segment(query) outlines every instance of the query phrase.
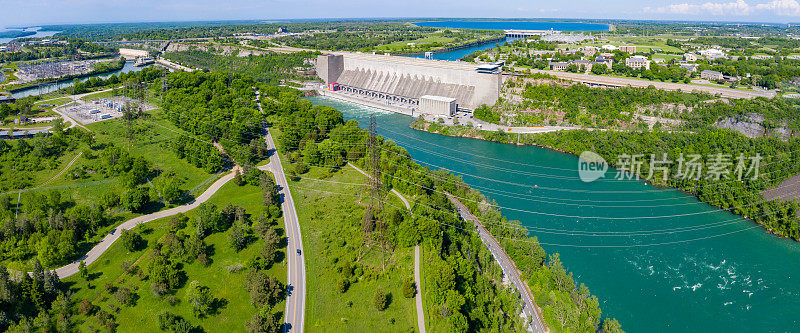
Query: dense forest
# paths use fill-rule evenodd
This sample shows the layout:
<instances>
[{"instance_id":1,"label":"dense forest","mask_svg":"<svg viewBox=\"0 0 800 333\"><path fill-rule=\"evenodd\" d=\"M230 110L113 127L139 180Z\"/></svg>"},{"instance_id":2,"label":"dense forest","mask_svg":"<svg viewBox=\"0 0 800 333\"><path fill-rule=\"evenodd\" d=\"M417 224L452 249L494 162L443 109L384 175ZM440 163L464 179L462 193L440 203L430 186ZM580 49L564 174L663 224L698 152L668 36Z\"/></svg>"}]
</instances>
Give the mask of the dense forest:
<instances>
[{"instance_id":1,"label":"dense forest","mask_svg":"<svg viewBox=\"0 0 800 333\"><path fill-rule=\"evenodd\" d=\"M280 53L271 53L267 55L251 55L247 57L239 57L235 54L227 55L197 49L188 51L171 52L164 54L165 58L194 67L217 71L232 71L245 74L258 81L276 85L288 80L306 79L298 73L299 69L311 69L309 59L315 59L319 52L300 52L284 54Z\"/></svg>"}]
</instances>

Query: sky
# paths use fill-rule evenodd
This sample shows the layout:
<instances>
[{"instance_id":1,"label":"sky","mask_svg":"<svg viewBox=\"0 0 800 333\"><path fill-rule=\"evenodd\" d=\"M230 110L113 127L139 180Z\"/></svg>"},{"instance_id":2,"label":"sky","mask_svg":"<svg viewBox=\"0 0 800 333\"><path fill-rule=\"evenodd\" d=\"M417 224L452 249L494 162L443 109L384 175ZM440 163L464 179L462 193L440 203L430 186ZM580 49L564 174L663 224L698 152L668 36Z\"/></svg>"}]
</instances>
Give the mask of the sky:
<instances>
[{"instance_id":1,"label":"sky","mask_svg":"<svg viewBox=\"0 0 800 333\"><path fill-rule=\"evenodd\" d=\"M761 22L788 23L800 22L800 0L723 0L719 1L667 0L577 0L555 1L531 0L433 0L180 0L0 0L0 7L4 13L0 18L0 27L27 26L56 24L173 21L224 20L246 19L269 20L315 18L368 18L372 17L391 18L402 17L521 18L636 19L706 21Z\"/></svg>"}]
</instances>

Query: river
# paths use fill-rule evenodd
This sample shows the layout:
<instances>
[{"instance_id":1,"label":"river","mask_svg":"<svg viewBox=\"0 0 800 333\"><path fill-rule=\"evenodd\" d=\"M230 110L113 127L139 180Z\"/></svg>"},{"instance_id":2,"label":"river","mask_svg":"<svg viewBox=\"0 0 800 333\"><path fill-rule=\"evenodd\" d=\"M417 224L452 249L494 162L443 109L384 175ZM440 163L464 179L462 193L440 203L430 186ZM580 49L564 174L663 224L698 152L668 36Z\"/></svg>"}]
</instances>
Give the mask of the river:
<instances>
[{"instance_id":1,"label":"river","mask_svg":"<svg viewBox=\"0 0 800 333\"><path fill-rule=\"evenodd\" d=\"M464 29L504 30L516 29L517 30L543 30L566 31L609 31L610 27L608 24L577 22L517 21L473 21L469 20L463 21L431 21L415 23L415 25L425 27Z\"/></svg>"},{"instance_id":2,"label":"river","mask_svg":"<svg viewBox=\"0 0 800 333\"><path fill-rule=\"evenodd\" d=\"M29 88L12 93L12 96L17 99L30 96L45 94L56 91L63 88L70 87L73 85L73 81L67 81L65 82L44 84L40 87L35 87ZM122 73L141 71L143 69L151 65L140 67L133 66L133 62L131 61L125 63L122 69L116 70L111 72L89 76L79 79L81 83L93 77L99 77L103 79L107 79L113 75L118 75Z\"/></svg>"},{"instance_id":3,"label":"river","mask_svg":"<svg viewBox=\"0 0 800 333\"><path fill-rule=\"evenodd\" d=\"M432 21L428 22L421 22L415 23L415 25L425 27L449 28L462 29L481 29L504 30L510 29L527 30L546 30L586 32L608 31L610 27L606 24L600 24L576 22L551 22L529 21ZM456 61L473 52L486 49L491 48L498 44L515 40L517 38L506 38L503 42L497 42L487 43L447 52L433 54L431 59ZM424 57L424 54L411 56L414 57Z\"/></svg>"},{"instance_id":4,"label":"river","mask_svg":"<svg viewBox=\"0 0 800 333\"><path fill-rule=\"evenodd\" d=\"M0 28L0 32L13 31L33 31L37 32L33 35L22 37L19 38L37 38L48 37L52 36L56 34L61 31L42 31L42 27L28 27L30 28L12 29L4 28ZM13 40L18 38L0 38L0 44L8 43Z\"/></svg>"},{"instance_id":5,"label":"river","mask_svg":"<svg viewBox=\"0 0 800 333\"><path fill-rule=\"evenodd\" d=\"M409 129L410 117L351 104L324 97L311 97L312 103L332 106L342 111L347 119L357 119L363 128L368 126L368 114L377 113L378 133L406 148L414 160L435 169L444 168L463 177L466 182L497 202L505 216L519 221L531 230L529 235L537 237L549 253L559 252L566 267L599 298L604 315L616 317L627 331L706 331L746 332L753 331L792 331L800 327L800 244L770 235L744 218L714 208L676 190L655 188L639 181L604 181L584 183L577 177L577 157L537 147L508 145L472 139L448 137Z\"/></svg>"}]
</instances>

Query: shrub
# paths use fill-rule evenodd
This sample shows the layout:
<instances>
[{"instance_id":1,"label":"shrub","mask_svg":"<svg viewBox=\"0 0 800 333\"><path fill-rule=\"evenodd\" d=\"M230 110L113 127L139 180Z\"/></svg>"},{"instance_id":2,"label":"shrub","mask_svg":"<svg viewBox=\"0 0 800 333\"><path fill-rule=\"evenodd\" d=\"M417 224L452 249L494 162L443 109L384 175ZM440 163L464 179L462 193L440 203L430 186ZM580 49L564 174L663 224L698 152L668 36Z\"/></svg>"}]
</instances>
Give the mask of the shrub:
<instances>
[{"instance_id":1,"label":"shrub","mask_svg":"<svg viewBox=\"0 0 800 333\"><path fill-rule=\"evenodd\" d=\"M85 315L89 315L90 314L94 311L95 307L91 301L87 299L83 299L80 304L78 310L81 314Z\"/></svg>"},{"instance_id":2,"label":"shrub","mask_svg":"<svg viewBox=\"0 0 800 333\"><path fill-rule=\"evenodd\" d=\"M349 281L346 279L343 278L339 280L337 285L337 289L339 293L344 293L348 290L349 286Z\"/></svg>"},{"instance_id":3,"label":"shrub","mask_svg":"<svg viewBox=\"0 0 800 333\"><path fill-rule=\"evenodd\" d=\"M134 296L130 289L129 289L125 287L119 287L121 288L117 288L116 292L114 292L114 296L121 304L126 305L133 305L134 301L135 301Z\"/></svg>"},{"instance_id":4,"label":"shrub","mask_svg":"<svg viewBox=\"0 0 800 333\"><path fill-rule=\"evenodd\" d=\"M403 285L403 293L406 298L412 298L416 295L416 291L417 293L415 282L411 279L409 278L404 280Z\"/></svg>"}]
</instances>

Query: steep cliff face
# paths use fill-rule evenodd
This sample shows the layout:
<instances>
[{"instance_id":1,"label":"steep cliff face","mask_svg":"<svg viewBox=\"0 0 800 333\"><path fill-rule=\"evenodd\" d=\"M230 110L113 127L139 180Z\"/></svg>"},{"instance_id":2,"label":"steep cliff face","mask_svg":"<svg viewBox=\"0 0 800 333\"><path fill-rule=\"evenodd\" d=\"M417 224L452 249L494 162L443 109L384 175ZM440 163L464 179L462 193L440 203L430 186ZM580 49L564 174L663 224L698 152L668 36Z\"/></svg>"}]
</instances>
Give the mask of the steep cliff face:
<instances>
[{"instance_id":1,"label":"steep cliff face","mask_svg":"<svg viewBox=\"0 0 800 333\"><path fill-rule=\"evenodd\" d=\"M731 129L751 138L764 137L776 137L782 140L786 140L797 135L793 130L789 129L786 123L776 124L769 124L763 116L756 114L751 114L744 116L727 117L716 123L717 128L724 128Z\"/></svg>"}]
</instances>

